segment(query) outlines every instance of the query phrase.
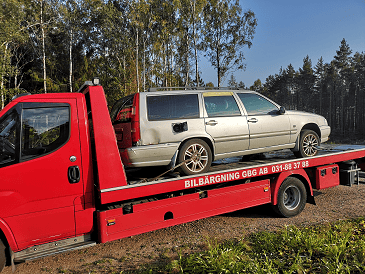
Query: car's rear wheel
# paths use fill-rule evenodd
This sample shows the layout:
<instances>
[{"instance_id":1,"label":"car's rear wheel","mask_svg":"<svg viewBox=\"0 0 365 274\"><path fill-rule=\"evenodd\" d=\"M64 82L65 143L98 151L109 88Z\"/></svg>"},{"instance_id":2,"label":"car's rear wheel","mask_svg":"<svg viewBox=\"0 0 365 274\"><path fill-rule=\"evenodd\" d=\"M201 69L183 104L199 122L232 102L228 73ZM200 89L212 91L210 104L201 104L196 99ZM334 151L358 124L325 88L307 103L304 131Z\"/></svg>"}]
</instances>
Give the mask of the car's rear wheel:
<instances>
[{"instance_id":1,"label":"car's rear wheel","mask_svg":"<svg viewBox=\"0 0 365 274\"><path fill-rule=\"evenodd\" d=\"M315 131L311 130L303 130L300 135L299 144L299 151L294 152L294 155L299 158L310 157L317 155L318 151L318 147L320 143L320 140L318 135Z\"/></svg>"},{"instance_id":2,"label":"car's rear wheel","mask_svg":"<svg viewBox=\"0 0 365 274\"><path fill-rule=\"evenodd\" d=\"M307 198L307 194L306 189L302 181L297 178L293 177L287 177L283 182L280 187L278 191L277 198L277 203L274 207L274 210L280 215L284 217L292 217L297 215L304 209L306 202Z\"/></svg>"},{"instance_id":3,"label":"car's rear wheel","mask_svg":"<svg viewBox=\"0 0 365 274\"><path fill-rule=\"evenodd\" d=\"M198 139L192 139L183 144L180 150L178 157L178 164L182 164L178 169L179 172L186 175L190 175L202 173L207 171L210 167L212 160L212 153L210 148L206 142L202 140Z\"/></svg>"}]
</instances>

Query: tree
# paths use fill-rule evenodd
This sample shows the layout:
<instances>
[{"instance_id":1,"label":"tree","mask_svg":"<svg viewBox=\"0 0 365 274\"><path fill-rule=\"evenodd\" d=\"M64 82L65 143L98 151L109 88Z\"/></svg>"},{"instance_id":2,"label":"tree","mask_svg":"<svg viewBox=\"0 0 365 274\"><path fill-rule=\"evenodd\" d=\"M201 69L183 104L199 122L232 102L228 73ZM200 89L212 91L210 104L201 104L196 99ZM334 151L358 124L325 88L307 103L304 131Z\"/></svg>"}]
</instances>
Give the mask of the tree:
<instances>
[{"instance_id":1,"label":"tree","mask_svg":"<svg viewBox=\"0 0 365 274\"><path fill-rule=\"evenodd\" d=\"M346 122L345 123L345 118L348 114L348 107L345 102L346 102L346 98L348 94L350 85L351 65L351 61L350 57L352 52L350 48L345 39L341 41L340 49L337 51L333 62L336 69L336 73L338 74L339 79L338 92L339 94L335 98L339 100L340 109L342 110L342 114L340 117L340 131L343 136L345 134L344 130Z\"/></svg>"},{"instance_id":2,"label":"tree","mask_svg":"<svg viewBox=\"0 0 365 274\"><path fill-rule=\"evenodd\" d=\"M246 89L246 87L243 81L240 81L238 84L238 88L245 89Z\"/></svg>"},{"instance_id":3,"label":"tree","mask_svg":"<svg viewBox=\"0 0 365 274\"><path fill-rule=\"evenodd\" d=\"M237 84L236 79L234 75L232 73L230 79L228 82L228 86L233 88L237 88L238 86L238 82Z\"/></svg>"},{"instance_id":4,"label":"tree","mask_svg":"<svg viewBox=\"0 0 365 274\"><path fill-rule=\"evenodd\" d=\"M314 74L312 67L312 63L311 60L308 55L303 59L303 64L302 68L299 68L299 74L297 78L298 87L298 91L299 91L301 92L301 97L298 92L297 100L297 108L299 109L303 109L309 111L313 111L313 105L315 77Z\"/></svg>"},{"instance_id":5,"label":"tree","mask_svg":"<svg viewBox=\"0 0 365 274\"><path fill-rule=\"evenodd\" d=\"M260 79L257 79L251 87L250 85L250 90L258 92L260 92L262 88L262 83Z\"/></svg>"},{"instance_id":6,"label":"tree","mask_svg":"<svg viewBox=\"0 0 365 274\"><path fill-rule=\"evenodd\" d=\"M232 4L230 0L209 0L204 10L203 36L201 46L213 67L217 70L218 87L227 73L227 72L233 69L243 70L245 68L244 59L244 55L242 51L243 47L247 46L249 49L252 45L252 42L255 31L257 25L257 21L254 14L250 9L242 15L242 9L237 0Z\"/></svg>"},{"instance_id":7,"label":"tree","mask_svg":"<svg viewBox=\"0 0 365 274\"><path fill-rule=\"evenodd\" d=\"M325 83L325 65L322 57L320 57L315 67L314 75L315 77L315 82L314 87L316 96L319 98L319 114L325 113L323 111L323 99L324 95L326 92L327 91Z\"/></svg>"}]
</instances>

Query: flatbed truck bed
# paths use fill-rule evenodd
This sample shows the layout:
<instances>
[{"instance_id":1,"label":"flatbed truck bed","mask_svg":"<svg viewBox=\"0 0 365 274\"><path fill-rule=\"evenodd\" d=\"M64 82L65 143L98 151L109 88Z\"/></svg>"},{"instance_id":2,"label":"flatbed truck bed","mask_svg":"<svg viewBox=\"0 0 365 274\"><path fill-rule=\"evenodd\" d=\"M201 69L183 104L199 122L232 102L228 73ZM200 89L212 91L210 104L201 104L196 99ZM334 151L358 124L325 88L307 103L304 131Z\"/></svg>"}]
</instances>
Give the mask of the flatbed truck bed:
<instances>
[{"instance_id":1,"label":"flatbed truck bed","mask_svg":"<svg viewBox=\"0 0 365 274\"><path fill-rule=\"evenodd\" d=\"M315 204L313 189L322 189L344 184L351 185L359 170L365 170L365 146L334 147L325 146L318 156L298 159L293 157L290 151L267 153L255 158L231 158L214 162L208 173L191 176L180 176L172 171L160 176L163 171L155 168L125 169L118 147L115 132L111 122L103 88L96 83L86 83L80 93L44 94L22 96L13 100L0 113L2 152L0 163L1 180L0 191L0 271L8 263L21 262L114 240L154 230L263 204L271 204L280 216L291 217L301 213L307 202Z\"/></svg>"}]
</instances>

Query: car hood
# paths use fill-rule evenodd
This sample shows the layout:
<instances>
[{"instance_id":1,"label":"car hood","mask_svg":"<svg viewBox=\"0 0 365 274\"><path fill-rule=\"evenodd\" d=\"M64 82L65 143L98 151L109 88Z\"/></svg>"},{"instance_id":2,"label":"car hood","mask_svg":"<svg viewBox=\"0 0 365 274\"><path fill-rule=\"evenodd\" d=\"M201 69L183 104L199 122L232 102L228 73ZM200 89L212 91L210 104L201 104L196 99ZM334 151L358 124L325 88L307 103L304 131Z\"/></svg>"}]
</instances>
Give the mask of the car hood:
<instances>
[{"instance_id":1,"label":"car hood","mask_svg":"<svg viewBox=\"0 0 365 274\"><path fill-rule=\"evenodd\" d=\"M286 110L286 112L289 116L294 117L299 117L297 116L305 117L308 119L316 121L319 125L327 125L327 120L323 116L316 114L302 111L290 110Z\"/></svg>"}]
</instances>

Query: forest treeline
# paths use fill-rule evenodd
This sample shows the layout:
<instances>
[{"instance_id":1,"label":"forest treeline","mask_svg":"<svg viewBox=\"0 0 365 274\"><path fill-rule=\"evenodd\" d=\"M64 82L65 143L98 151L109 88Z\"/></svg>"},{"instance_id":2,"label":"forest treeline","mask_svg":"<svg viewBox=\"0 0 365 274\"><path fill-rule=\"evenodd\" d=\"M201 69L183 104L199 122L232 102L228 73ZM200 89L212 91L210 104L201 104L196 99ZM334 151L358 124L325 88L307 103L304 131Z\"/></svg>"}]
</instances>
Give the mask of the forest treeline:
<instances>
[{"instance_id":1,"label":"forest treeline","mask_svg":"<svg viewBox=\"0 0 365 274\"><path fill-rule=\"evenodd\" d=\"M242 48L251 46L257 23L254 12L243 9L237 0L17 0L2 0L0 7L0 59L2 104L21 88L31 93L76 91L81 84L95 76L100 78L109 100L134 92L141 91L157 86L201 86L205 84L200 75L201 71L199 57L203 53L217 72L218 85L231 70L244 69L245 65Z\"/></svg>"},{"instance_id":2,"label":"forest treeline","mask_svg":"<svg viewBox=\"0 0 365 274\"><path fill-rule=\"evenodd\" d=\"M349 45L345 39L343 39L331 62L325 63L322 56L313 67L311 59L307 55L303 60L303 64L297 72L291 64L285 69L281 68L279 73L266 78L263 84L258 78L250 88L262 93L288 109L307 111L323 115L328 121L332 130L331 136L337 138L346 138L351 139L360 138L364 141L365 125L365 54L357 52L353 54ZM238 85L232 75L229 82L231 86Z\"/></svg>"},{"instance_id":3,"label":"forest treeline","mask_svg":"<svg viewBox=\"0 0 365 274\"><path fill-rule=\"evenodd\" d=\"M27 92L33 93L56 92L74 92L87 80L99 77L110 103L125 95L157 86L211 86L213 83L205 83L201 76L202 68L199 63L203 57L207 59L216 72L217 82L219 86L231 75L228 82L231 87L246 87L242 81L236 81L233 71L245 69L243 49L252 47L257 21L254 12L241 6L238 0L53 0L1 0L0 9L0 72L1 108L16 94ZM319 113L326 117L333 130L333 135L346 136L365 133L365 114L363 110L365 105L365 53L353 53L344 38L331 63L325 63L321 57L314 67L308 55L304 58L302 67L297 71L290 65L275 75L271 75L263 83L259 79L249 88L261 92L287 108Z\"/></svg>"}]
</instances>

